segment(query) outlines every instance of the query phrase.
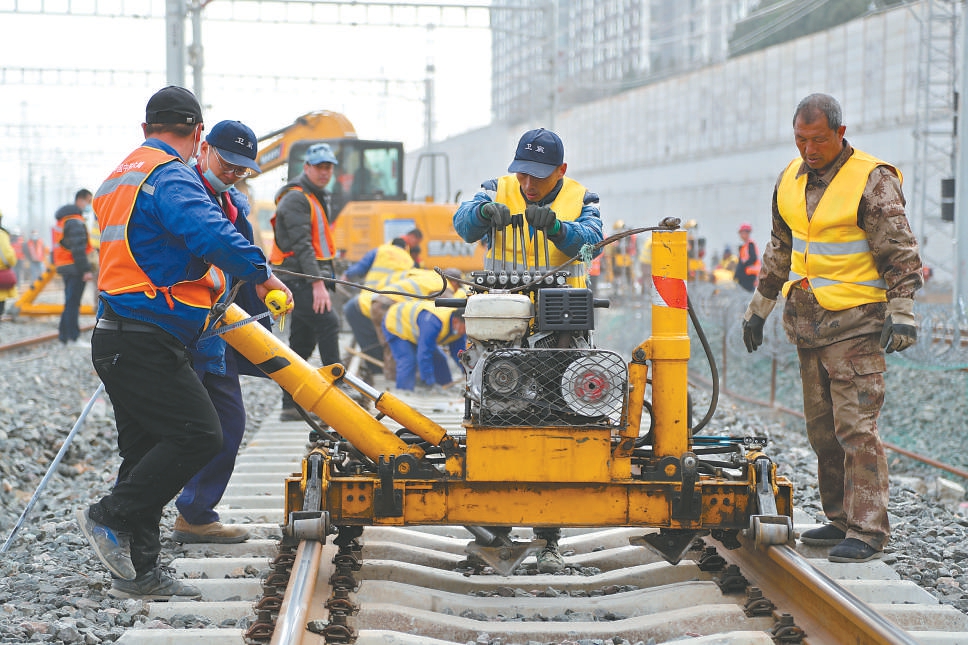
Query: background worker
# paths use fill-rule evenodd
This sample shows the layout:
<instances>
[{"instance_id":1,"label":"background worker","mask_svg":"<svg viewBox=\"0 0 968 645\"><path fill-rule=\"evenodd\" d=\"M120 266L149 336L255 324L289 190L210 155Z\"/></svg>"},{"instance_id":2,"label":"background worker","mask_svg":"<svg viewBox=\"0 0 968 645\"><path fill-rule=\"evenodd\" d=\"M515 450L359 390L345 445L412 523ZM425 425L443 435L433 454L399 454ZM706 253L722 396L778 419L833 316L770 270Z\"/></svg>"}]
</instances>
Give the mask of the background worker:
<instances>
[{"instance_id":1,"label":"background worker","mask_svg":"<svg viewBox=\"0 0 968 645\"><path fill-rule=\"evenodd\" d=\"M3 215L0 211L0 317L4 313L6 300L18 298L17 283L17 276L15 270L18 260L12 243L10 233L2 225Z\"/></svg>"},{"instance_id":2,"label":"background worker","mask_svg":"<svg viewBox=\"0 0 968 645\"><path fill-rule=\"evenodd\" d=\"M40 278L44 271L48 254L48 249L37 230L31 231L29 239L25 236L23 239L23 254L25 262L24 273L24 282L34 281Z\"/></svg>"},{"instance_id":3,"label":"background worker","mask_svg":"<svg viewBox=\"0 0 968 645\"><path fill-rule=\"evenodd\" d=\"M375 289L382 289L389 280L401 272L413 267L414 263L402 238L394 238L391 242L385 243L371 250L345 272L342 279L349 281L362 282L365 286ZM368 305L372 295L370 291L362 291L347 301L343 308L344 316L352 331L360 352L376 361L382 361L383 353L381 343L370 317L369 305L364 312L360 302L362 295L367 294ZM369 372L372 363L364 360L364 372Z\"/></svg>"},{"instance_id":4,"label":"background worker","mask_svg":"<svg viewBox=\"0 0 968 645\"><path fill-rule=\"evenodd\" d=\"M756 244L751 238L752 226L746 222L740 225L738 233L742 241L738 249L737 261L734 271L734 280L744 289L749 292L754 291L761 266L760 257Z\"/></svg>"},{"instance_id":5,"label":"background worker","mask_svg":"<svg viewBox=\"0 0 968 645\"><path fill-rule=\"evenodd\" d=\"M86 283L94 277L87 255L91 250L88 232L84 217L85 211L90 208L93 196L90 190L80 188L75 195L74 202L60 207L55 214L56 223L52 230L52 261L64 283L64 307L59 321L58 336L62 344L79 344L79 310Z\"/></svg>"},{"instance_id":6,"label":"background worker","mask_svg":"<svg viewBox=\"0 0 968 645\"><path fill-rule=\"evenodd\" d=\"M101 561L115 577L110 595L150 600L199 596L198 588L173 578L157 561L160 550L159 525L163 509L191 478L218 453L222 442L221 422L209 395L193 369L188 348L208 322L211 307L224 291L224 272L253 284L260 300L271 290L289 291L272 273L262 250L243 239L209 195L187 162L195 153L203 129L201 108L191 91L171 85L154 94L147 103L143 130L146 140L111 172L93 200L101 232L98 320L92 338L92 362L113 404L122 462L112 491L76 515L79 526Z\"/></svg>"},{"instance_id":7,"label":"background worker","mask_svg":"<svg viewBox=\"0 0 968 645\"><path fill-rule=\"evenodd\" d=\"M792 123L799 154L780 175L773 194L772 239L765 249L758 285L743 320L744 342L751 353L763 342L763 325L781 291L786 298L783 317L785 331L798 350L807 436L818 458L818 480L822 506L829 523L801 534L802 543L833 547L827 556L833 562L863 562L879 557L891 533L888 517L888 467L876 422L885 397L883 352L903 351L917 340L912 298L922 284L918 246L905 215L900 172L889 164L852 147L845 139L840 103L827 94L810 94L799 103Z\"/></svg>"},{"instance_id":8,"label":"background worker","mask_svg":"<svg viewBox=\"0 0 968 645\"><path fill-rule=\"evenodd\" d=\"M525 252L533 259L536 230L544 231L550 243L550 266L557 266L579 253L584 244L594 245L603 240L602 224L598 204L599 196L565 175L568 166L564 161L563 143L556 133L544 129L526 131L520 139L508 175L481 183L482 190L460 205L453 218L455 230L468 243L483 239L488 249L492 247L491 228L503 229L510 224L510 215L524 213L529 229L527 249L517 249L517 263L522 266ZM514 255L513 235L503 235L508 262ZM569 281L572 286L586 287L585 277L575 276Z\"/></svg>"},{"instance_id":9,"label":"background worker","mask_svg":"<svg viewBox=\"0 0 968 645\"><path fill-rule=\"evenodd\" d=\"M326 188L332 177L337 160L329 144L319 143L307 148L302 173L284 186L276 195L276 213L273 218L274 242L270 260L273 266L312 277L283 276L284 281L292 291L295 306L291 314L290 348L302 358L308 360L318 345L321 363L327 365L339 363L339 318L333 308L329 289L324 278L335 278L333 262L335 246L331 229L330 196ZM294 421L302 419L291 396L283 390L281 421Z\"/></svg>"},{"instance_id":10,"label":"background worker","mask_svg":"<svg viewBox=\"0 0 968 645\"><path fill-rule=\"evenodd\" d=\"M382 294L362 292L359 301L361 310L364 314L368 313L382 350L383 374L387 382L396 382L396 364L383 330L383 324L389 308L398 302L405 302L410 300L407 296L388 293ZM444 285L440 276L435 271L415 268L397 273L384 287L384 291L425 296L438 293ZM464 297L459 280L462 274L458 269L449 268L442 271L447 279L446 289L440 297Z\"/></svg>"},{"instance_id":11,"label":"background worker","mask_svg":"<svg viewBox=\"0 0 968 645\"><path fill-rule=\"evenodd\" d=\"M412 259L415 267L421 267L421 243L423 239L423 234L418 228L414 228L403 235L402 238L406 244Z\"/></svg>"},{"instance_id":12,"label":"background worker","mask_svg":"<svg viewBox=\"0 0 968 645\"><path fill-rule=\"evenodd\" d=\"M246 418L239 375L266 376L233 348L227 346L221 336L215 335L196 342L191 348L192 364L218 414L222 435L222 445L218 453L191 478L175 501L179 514L174 524L172 540L182 543L239 543L249 538L249 532L242 526L222 524L215 507L221 499L232 475L238 450L245 432ZM253 229L248 219L250 207L248 199L233 185L254 171L261 171L255 161L257 153L257 139L252 130L239 121L221 121L212 128L201 145L194 169L212 202L221 210L223 215L249 243L254 243ZM242 284L233 301L250 315L257 315L268 310L250 282ZM226 275L224 301L235 280ZM271 329L271 325L266 318L258 321Z\"/></svg>"},{"instance_id":13,"label":"background worker","mask_svg":"<svg viewBox=\"0 0 968 645\"><path fill-rule=\"evenodd\" d=\"M462 309L435 307L433 303L425 300L413 300L394 304L389 309L384 320L383 331L396 363L396 374L395 385L398 390L414 391L418 372L423 384L430 388L437 386L449 386L453 380L447 359L438 346L446 346L454 360L458 361L460 351L466 347L465 324Z\"/></svg>"},{"instance_id":14,"label":"background worker","mask_svg":"<svg viewBox=\"0 0 968 645\"><path fill-rule=\"evenodd\" d=\"M524 213L529 228L528 249L517 249L517 261L521 265L525 251L533 258L536 230L543 230L552 246L549 253L551 267L557 266L578 254L585 244L593 245L603 241L602 223L598 206L599 198L579 183L565 176L567 165L564 161L563 143L556 133L544 129L536 129L524 133L518 143L513 161L508 168L509 175L486 181L472 199L461 204L453 218L456 231L467 243L483 239L489 250L493 244L491 228L503 229L508 225L512 214ZM564 562L558 550L559 528L535 529L535 537L546 540L546 547L537 555L538 570L543 573L554 573L564 570ZM515 249L511 235L503 235L506 257L513 258ZM587 287L584 275L571 277L569 284L578 287Z\"/></svg>"}]
</instances>

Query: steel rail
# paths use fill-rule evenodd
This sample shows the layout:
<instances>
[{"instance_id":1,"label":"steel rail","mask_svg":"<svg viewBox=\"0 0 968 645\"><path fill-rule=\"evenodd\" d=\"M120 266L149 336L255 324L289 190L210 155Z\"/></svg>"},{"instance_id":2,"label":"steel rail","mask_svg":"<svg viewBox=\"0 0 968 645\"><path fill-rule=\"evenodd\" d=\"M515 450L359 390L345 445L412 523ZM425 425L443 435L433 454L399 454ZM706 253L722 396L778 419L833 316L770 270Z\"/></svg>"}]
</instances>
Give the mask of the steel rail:
<instances>
[{"instance_id":1,"label":"steel rail","mask_svg":"<svg viewBox=\"0 0 968 645\"><path fill-rule=\"evenodd\" d=\"M38 336L26 338L0 345L0 353L28 347L58 339L59 335L57 331ZM88 324L80 327L80 331L89 331L94 328L94 324Z\"/></svg>"},{"instance_id":2,"label":"steel rail","mask_svg":"<svg viewBox=\"0 0 968 645\"><path fill-rule=\"evenodd\" d=\"M306 617L309 612L311 599L313 599L324 545L317 541L303 540L298 547L292 573L279 611L270 645L300 645L305 633Z\"/></svg>"},{"instance_id":3,"label":"steel rail","mask_svg":"<svg viewBox=\"0 0 968 645\"><path fill-rule=\"evenodd\" d=\"M797 625L807 633L804 642L810 645L917 645L915 641L902 629L882 616L811 564L788 545L774 545L758 551L750 538L741 535L739 539L745 548L732 551L720 549L720 553L727 562L738 566L751 585L759 587L765 596L777 606L779 612L792 614Z\"/></svg>"}]
</instances>

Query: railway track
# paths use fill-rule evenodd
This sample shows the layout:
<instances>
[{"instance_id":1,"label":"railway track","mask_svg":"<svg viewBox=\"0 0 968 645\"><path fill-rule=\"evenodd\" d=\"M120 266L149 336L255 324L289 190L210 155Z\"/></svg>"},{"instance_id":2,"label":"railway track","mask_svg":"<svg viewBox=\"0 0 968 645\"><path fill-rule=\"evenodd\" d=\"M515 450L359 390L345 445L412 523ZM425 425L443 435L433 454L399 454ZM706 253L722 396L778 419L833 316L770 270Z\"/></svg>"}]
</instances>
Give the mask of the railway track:
<instances>
[{"instance_id":1,"label":"railway track","mask_svg":"<svg viewBox=\"0 0 968 645\"><path fill-rule=\"evenodd\" d=\"M240 454L236 471L219 511L224 521L248 524L255 538L238 545L195 545L178 548L172 565L178 575L194 579L204 594L200 602L146 603L147 622L127 631L118 642L130 644L197 643L204 645L238 644L253 636L268 636L270 619L276 619L272 643L499 643L660 643L684 638L696 643L920 643L928 645L968 643L968 617L911 582L901 580L887 563L836 564L826 561L823 551L801 546L758 549L752 544L729 552L714 540L698 546L675 566L629 541L646 531L628 528L565 530L561 543L568 575L537 575L532 557L509 578L473 568L463 550L472 537L463 527L367 527L356 541L349 534L323 545L307 542L280 555L283 477L298 468L308 435L303 423L283 423L268 419ZM463 406L459 399L414 396L408 400L448 428L458 428ZM207 629L150 629L157 618L176 625L180 622L207 622ZM810 527L809 520L795 516L798 531ZM530 529L517 529L522 538L530 537Z\"/></svg>"}]
</instances>

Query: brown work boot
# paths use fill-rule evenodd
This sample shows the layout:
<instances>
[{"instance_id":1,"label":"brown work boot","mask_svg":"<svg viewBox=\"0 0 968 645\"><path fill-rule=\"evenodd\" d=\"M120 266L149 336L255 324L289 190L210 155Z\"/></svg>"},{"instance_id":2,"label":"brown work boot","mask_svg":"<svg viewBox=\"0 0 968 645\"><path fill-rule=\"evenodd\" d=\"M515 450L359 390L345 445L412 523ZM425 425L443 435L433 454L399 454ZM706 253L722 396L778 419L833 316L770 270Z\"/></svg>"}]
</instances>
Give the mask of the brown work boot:
<instances>
[{"instance_id":1,"label":"brown work boot","mask_svg":"<svg viewBox=\"0 0 968 645\"><path fill-rule=\"evenodd\" d=\"M245 542L249 537L249 533L244 527L236 525L224 525L218 521L201 525L190 525L180 514L175 522L171 537L173 541L184 544L205 543L211 543L228 544Z\"/></svg>"}]
</instances>

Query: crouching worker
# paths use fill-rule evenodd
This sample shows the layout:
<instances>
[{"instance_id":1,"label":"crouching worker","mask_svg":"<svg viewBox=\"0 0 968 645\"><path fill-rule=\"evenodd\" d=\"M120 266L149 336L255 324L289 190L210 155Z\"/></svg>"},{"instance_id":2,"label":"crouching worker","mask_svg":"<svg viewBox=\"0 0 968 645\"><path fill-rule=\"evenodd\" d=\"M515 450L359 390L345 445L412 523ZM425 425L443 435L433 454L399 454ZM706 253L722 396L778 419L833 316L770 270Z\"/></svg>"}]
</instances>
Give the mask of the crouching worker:
<instances>
[{"instance_id":1,"label":"crouching worker","mask_svg":"<svg viewBox=\"0 0 968 645\"><path fill-rule=\"evenodd\" d=\"M414 391L418 372L423 383L428 387L449 385L453 380L445 355L438 346L447 346L454 361L458 360L459 352L466 347L464 309L435 307L433 303L425 300L396 303L389 308L383 323L384 334L396 364L396 389Z\"/></svg>"}]
</instances>

